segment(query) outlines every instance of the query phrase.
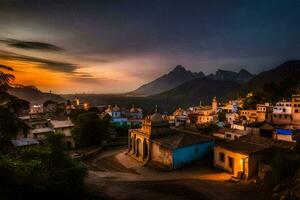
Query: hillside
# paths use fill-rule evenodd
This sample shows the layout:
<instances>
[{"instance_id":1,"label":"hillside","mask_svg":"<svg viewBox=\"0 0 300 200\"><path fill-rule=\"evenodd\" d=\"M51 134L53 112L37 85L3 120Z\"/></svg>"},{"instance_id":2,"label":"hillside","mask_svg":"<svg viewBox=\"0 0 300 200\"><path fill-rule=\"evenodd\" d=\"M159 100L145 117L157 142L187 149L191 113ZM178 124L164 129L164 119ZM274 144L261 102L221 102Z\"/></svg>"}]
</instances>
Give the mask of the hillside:
<instances>
[{"instance_id":1,"label":"hillside","mask_svg":"<svg viewBox=\"0 0 300 200\"><path fill-rule=\"evenodd\" d=\"M57 102L61 102L66 101L62 97L56 94L49 93L45 93L39 90L35 87L29 86L20 86L18 87L12 88L8 91L10 94L15 96L21 99L23 99L31 103L39 103L39 104L43 103L48 100L52 100Z\"/></svg>"},{"instance_id":2,"label":"hillside","mask_svg":"<svg viewBox=\"0 0 300 200\"><path fill-rule=\"evenodd\" d=\"M299 75L300 73L300 60L289 60L291 61L287 61L275 68L261 73L256 76L247 83L240 87L238 90L239 93L245 93L251 91L262 91L264 84L274 82L274 83L278 83L292 76Z\"/></svg>"},{"instance_id":3,"label":"hillside","mask_svg":"<svg viewBox=\"0 0 300 200\"><path fill-rule=\"evenodd\" d=\"M229 93L240 86L240 84L235 82L229 81L225 81L215 80L210 78L204 77L206 78L198 78L185 83L171 90L155 95L148 97L157 100L159 99L163 104L167 103L171 104L186 105L198 105L200 101L205 104L210 104L213 97L215 96L219 99L224 99L228 93Z\"/></svg>"},{"instance_id":4,"label":"hillside","mask_svg":"<svg viewBox=\"0 0 300 200\"><path fill-rule=\"evenodd\" d=\"M169 73L162 76L149 83L143 85L137 89L129 93L129 94L133 95L148 96L158 94L165 91L172 89L184 83L193 79L203 77L205 76L203 72L195 73L185 69L182 65L178 65L170 72Z\"/></svg>"},{"instance_id":5,"label":"hillside","mask_svg":"<svg viewBox=\"0 0 300 200\"><path fill-rule=\"evenodd\" d=\"M212 74L208 75L208 77L216 80L231 81L239 83L246 83L254 77L256 75L251 74L251 73L244 69L242 69L238 72L229 71L225 70L218 69L215 74Z\"/></svg>"}]
</instances>

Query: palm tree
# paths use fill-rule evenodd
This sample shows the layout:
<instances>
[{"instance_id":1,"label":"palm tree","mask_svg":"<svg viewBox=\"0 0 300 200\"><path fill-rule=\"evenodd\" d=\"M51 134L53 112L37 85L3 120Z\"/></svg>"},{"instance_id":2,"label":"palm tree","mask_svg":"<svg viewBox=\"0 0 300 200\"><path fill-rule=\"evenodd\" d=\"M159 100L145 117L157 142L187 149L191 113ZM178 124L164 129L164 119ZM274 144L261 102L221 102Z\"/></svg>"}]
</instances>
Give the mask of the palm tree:
<instances>
[{"instance_id":1,"label":"palm tree","mask_svg":"<svg viewBox=\"0 0 300 200\"><path fill-rule=\"evenodd\" d=\"M0 106L6 105L9 101L10 96L7 92L7 90L11 87L10 82L14 80L15 80L15 76L9 73L4 72L6 71L10 71L10 72L14 71L13 68L10 67L5 65L0 64Z\"/></svg>"},{"instance_id":2,"label":"palm tree","mask_svg":"<svg viewBox=\"0 0 300 200\"><path fill-rule=\"evenodd\" d=\"M14 71L13 68L9 67L5 65L0 64L0 92L6 92L7 90L10 86L10 82L14 80L15 78L15 76L11 74L4 72L3 71L3 70L8 71Z\"/></svg>"}]
</instances>

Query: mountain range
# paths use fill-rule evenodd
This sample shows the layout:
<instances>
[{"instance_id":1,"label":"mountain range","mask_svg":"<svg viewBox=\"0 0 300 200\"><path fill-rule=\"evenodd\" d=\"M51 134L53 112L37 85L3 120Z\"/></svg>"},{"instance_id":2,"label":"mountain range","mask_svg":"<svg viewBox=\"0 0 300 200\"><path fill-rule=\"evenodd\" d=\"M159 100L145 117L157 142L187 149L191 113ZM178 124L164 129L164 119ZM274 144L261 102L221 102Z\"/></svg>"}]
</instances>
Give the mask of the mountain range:
<instances>
[{"instance_id":1,"label":"mountain range","mask_svg":"<svg viewBox=\"0 0 300 200\"><path fill-rule=\"evenodd\" d=\"M137 96L150 96L162 93L175 88L180 85L195 79L208 77L206 78L223 81L232 81L238 83L246 83L255 76L244 69L243 69L238 72L227 71L219 69L215 74L211 74L207 76L202 72L198 72L198 73L187 70L182 66L178 65L170 72L148 83L143 85L137 89L129 93L130 95Z\"/></svg>"},{"instance_id":2,"label":"mountain range","mask_svg":"<svg viewBox=\"0 0 300 200\"><path fill-rule=\"evenodd\" d=\"M210 104L212 97L216 95L219 100L225 100L229 97L237 97L232 94L244 95L248 92L255 91L262 91L266 83L275 83L280 84L284 80L289 80L292 76L292 80L300 80L300 60L291 60L283 63L273 69L259 73L258 75L253 75L243 69L238 72L232 72L223 70L219 70L214 74L206 76L202 72L196 73L187 70L181 66L177 66L170 72L162 76L130 93L114 95L89 94L83 95L78 94L62 96L68 99L72 99L78 96L83 100L87 100L93 105L116 104L128 107L134 105L142 107L144 110L152 111L155 105L159 105L162 111L171 111L180 106L184 107L194 105L198 105L200 101L204 104ZM64 98L58 95L50 93L44 93L32 86L14 88L9 90L11 94L32 103L42 103L47 100L64 101Z\"/></svg>"},{"instance_id":3,"label":"mountain range","mask_svg":"<svg viewBox=\"0 0 300 200\"><path fill-rule=\"evenodd\" d=\"M195 73L185 69L182 65L177 65L172 71L167 74L165 74L154 80L148 83L143 85L137 89L129 93L130 95L143 96L148 96L161 93L162 92L172 89L186 82L196 78L200 78L205 76L203 72Z\"/></svg>"},{"instance_id":4,"label":"mountain range","mask_svg":"<svg viewBox=\"0 0 300 200\"><path fill-rule=\"evenodd\" d=\"M25 100L33 104L41 104L48 100L50 100L58 102L63 102L66 100L59 95L51 93L46 93L41 91L35 87L33 86L23 86L19 85L16 87L12 87L8 92L12 95Z\"/></svg>"}]
</instances>

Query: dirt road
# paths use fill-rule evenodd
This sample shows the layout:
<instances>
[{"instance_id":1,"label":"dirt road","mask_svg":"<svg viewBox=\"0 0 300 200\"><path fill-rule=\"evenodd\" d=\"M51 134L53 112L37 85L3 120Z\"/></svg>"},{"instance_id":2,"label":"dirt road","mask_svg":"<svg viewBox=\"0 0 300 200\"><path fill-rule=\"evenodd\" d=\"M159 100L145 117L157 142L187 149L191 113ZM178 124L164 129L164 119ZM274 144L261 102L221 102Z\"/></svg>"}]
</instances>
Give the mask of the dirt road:
<instances>
[{"instance_id":1,"label":"dirt road","mask_svg":"<svg viewBox=\"0 0 300 200\"><path fill-rule=\"evenodd\" d=\"M202 200L214 199L218 200L253 199L257 200L262 199L268 199L266 195L258 190L255 184L245 183L233 183L226 180L230 177L228 174L214 170L200 163L193 166L170 172L164 172L144 167L139 163L126 155L125 148L116 148L103 152L93 159L87 162L90 169L89 174L85 181L88 190L93 192L96 196L99 195L104 199L120 199L125 200L140 199L144 200L167 199L173 200L194 199L204 199Z\"/></svg>"}]
</instances>

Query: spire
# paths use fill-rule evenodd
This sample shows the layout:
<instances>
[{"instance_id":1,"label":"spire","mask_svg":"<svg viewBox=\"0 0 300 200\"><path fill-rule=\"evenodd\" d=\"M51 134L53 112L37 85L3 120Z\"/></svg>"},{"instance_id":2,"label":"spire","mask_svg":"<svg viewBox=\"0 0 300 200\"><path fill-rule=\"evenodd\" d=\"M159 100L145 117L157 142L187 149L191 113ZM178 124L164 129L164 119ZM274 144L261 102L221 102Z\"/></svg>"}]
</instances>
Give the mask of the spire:
<instances>
[{"instance_id":1,"label":"spire","mask_svg":"<svg viewBox=\"0 0 300 200\"><path fill-rule=\"evenodd\" d=\"M158 107L159 106L155 105L155 113L158 113Z\"/></svg>"}]
</instances>

